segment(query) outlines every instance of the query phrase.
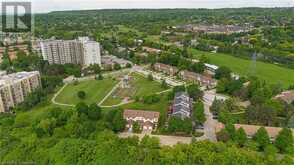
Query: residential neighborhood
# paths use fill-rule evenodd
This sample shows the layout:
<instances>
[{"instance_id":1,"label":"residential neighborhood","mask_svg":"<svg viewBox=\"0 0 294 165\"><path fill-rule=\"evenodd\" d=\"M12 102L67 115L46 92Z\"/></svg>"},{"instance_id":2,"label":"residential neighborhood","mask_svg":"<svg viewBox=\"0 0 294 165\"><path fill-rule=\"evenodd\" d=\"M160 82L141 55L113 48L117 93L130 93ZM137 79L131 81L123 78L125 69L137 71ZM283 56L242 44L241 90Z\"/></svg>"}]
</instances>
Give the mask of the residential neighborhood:
<instances>
[{"instance_id":1,"label":"residential neighborhood","mask_svg":"<svg viewBox=\"0 0 294 165\"><path fill-rule=\"evenodd\" d=\"M294 165L294 11L294 4L287 0L261 0L257 2L225 1L208 0L204 1L188 0L183 1L149 0L133 1L129 0L119 1L109 1L77 0L73 2L42 0L44 1L8 2L4 0L1 4L0 59L0 165L16 164L51 165L150 165Z\"/></svg>"}]
</instances>

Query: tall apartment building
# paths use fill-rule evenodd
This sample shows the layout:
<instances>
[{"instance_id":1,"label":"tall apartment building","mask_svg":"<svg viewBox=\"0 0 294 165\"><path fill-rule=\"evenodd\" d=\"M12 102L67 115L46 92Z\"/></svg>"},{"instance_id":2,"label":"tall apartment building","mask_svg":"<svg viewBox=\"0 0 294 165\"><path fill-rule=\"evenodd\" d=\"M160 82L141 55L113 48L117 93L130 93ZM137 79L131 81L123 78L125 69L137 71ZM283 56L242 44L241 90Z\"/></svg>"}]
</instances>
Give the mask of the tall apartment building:
<instances>
[{"instance_id":1,"label":"tall apartment building","mask_svg":"<svg viewBox=\"0 0 294 165\"><path fill-rule=\"evenodd\" d=\"M27 96L36 89L41 87L41 82L40 75L38 71L34 71L32 72L20 72L12 74L6 75L0 77L0 113L7 112L9 112L10 108L14 107L18 104L24 101L25 97Z\"/></svg>"},{"instance_id":2,"label":"tall apartment building","mask_svg":"<svg viewBox=\"0 0 294 165\"><path fill-rule=\"evenodd\" d=\"M79 39L77 40L47 40L43 41L40 43L42 55L44 60L46 60L51 64L67 64L65 63L78 64L84 66L88 66L92 64L97 64L101 65L100 43L94 41L90 41L88 37L79 37Z\"/></svg>"}]
</instances>

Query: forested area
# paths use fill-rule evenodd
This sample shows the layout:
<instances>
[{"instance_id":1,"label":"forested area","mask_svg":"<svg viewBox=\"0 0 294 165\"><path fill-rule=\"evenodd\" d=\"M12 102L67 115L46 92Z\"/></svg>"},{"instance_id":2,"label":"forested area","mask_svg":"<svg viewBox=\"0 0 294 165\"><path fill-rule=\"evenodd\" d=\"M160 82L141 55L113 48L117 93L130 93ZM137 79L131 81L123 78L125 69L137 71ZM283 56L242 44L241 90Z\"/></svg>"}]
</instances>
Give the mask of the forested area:
<instances>
[{"instance_id":1,"label":"forested area","mask_svg":"<svg viewBox=\"0 0 294 165\"><path fill-rule=\"evenodd\" d=\"M50 98L63 84L62 79L70 75L77 77L91 73L100 74L96 79L103 79L100 66L92 66L84 70L78 65L69 64L61 65L50 65L34 53L30 51L27 56L23 51L18 51L14 60L9 59L7 49L0 67L8 73L37 70L41 72L42 89L37 90L26 97L25 101L12 110L17 113L0 115L0 164L19 164L23 163L42 164L159 164L212 164L254 164L287 165L294 164L293 155L293 142L288 129L284 129L276 142L271 143L267 134L262 127L252 140L247 138L243 129L234 130L232 124L237 123L294 128L294 105L271 99L285 89L281 84L271 84L253 76L243 77L237 80L231 77L232 72L228 67L220 66L214 78L218 79L217 92L237 97L243 101L250 101L251 105L245 108L238 105L236 100L214 101L210 110L222 122L226 124L226 128L218 134L218 142L214 143L206 141L198 142L194 140L191 144L179 144L172 147L168 146L160 146L159 139L149 137L145 137L140 141L137 136L124 139L118 137L117 133L125 128L125 121L122 117L122 109L118 108L105 110L94 104L87 105L79 102L74 108L57 107L49 103ZM255 52L256 59L292 68L294 59L294 8L286 8L265 9L257 8L245 8L243 9L218 9L214 10L202 9L129 10L101 10L54 12L46 14L36 14L35 33L38 38L47 39L54 36L58 39L74 39L80 36L88 36L101 43L103 50L121 58L127 59L137 64L155 63L159 62L174 66L181 70L187 70L198 73L204 73L204 63L209 63L209 57L201 55L198 63L192 61L193 55L190 50L196 49L208 52L213 51L213 46L218 46L218 51L241 58L250 59ZM195 103L192 118L184 121L172 117L164 131L170 134L181 132L187 135L193 135L191 119L198 125L205 123L204 106L201 100L203 93L196 84L186 87L182 86L176 87L168 94L168 99L171 103L176 92L185 91L194 99ZM220 34L189 33L179 37L182 49L170 43L170 37L179 33L187 33L180 30L172 30L174 26L190 24L204 24L211 25L216 24L244 26L248 22L256 29L250 32L226 35ZM163 100L157 95L144 96L142 101L145 105L157 103ZM137 56L137 53L144 53L143 46L159 49L163 51L157 55L151 53L146 56ZM78 96L82 100L87 97L85 91L76 91ZM160 34L166 30L172 31L170 36ZM140 45L135 41L141 38L144 42ZM191 44L193 39L197 40L198 46ZM162 87L168 89L166 82L162 81ZM153 76L149 76L148 80L153 80ZM286 85L289 90L294 87ZM233 115L240 112L241 116ZM119 48L125 48L122 52ZM135 51L130 49L136 47Z\"/></svg>"},{"instance_id":2,"label":"forested area","mask_svg":"<svg viewBox=\"0 0 294 165\"><path fill-rule=\"evenodd\" d=\"M136 137L132 137L125 139L118 138L114 133L124 128L124 121L122 118L121 110L117 109L104 113L94 104L88 106L84 104L78 104L74 109L63 109L51 107L40 111L35 111L20 113L16 116L12 115L1 116L0 121L0 137L1 153L0 162L17 164L21 163L46 164L180 164L245 164L271 164L288 165L294 163L292 158L286 155L279 158L276 150L268 148L265 153L261 153L257 152L252 149L240 149L237 144L231 143L214 143L206 141L198 142L194 142L188 145L184 144L179 144L173 147L163 147L159 145L159 140L155 138L145 137L141 141Z\"/></svg>"},{"instance_id":3,"label":"forested area","mask_svg":"<svg viewBox=\"0 0 294 165\"><path fill-rule=\"evenodd\" d=\"M166 41L166 37L160 34L166 30L173 32L183 32L178 29L170 31L170 27L175 27L183 25L195 25L199 24L212 25L237 25L247 27L248 25L252 26L252 31L239 33L227 34L216 34L188 33L188 38L195 39L200 43L195 47L200 50L211 51L211 47L218 46L218 51L232 55L240 58L251 59L253 53L257 53L257 60L274 63L293 68L293 49L294 51L293 43L294 36L293 19L294 8L271 8L267 9L257 8L245 8L241 9L217 9L213 10L203 9L175 9L153 10L101 10L79 11L55 12L44 14L36 15L36 28L35 33L37 37L45 38L49 38L53 36L60 39L73 39L79 36L87 35L101 41L116 39L121 46L126 46L131 47L135 45L134 39L143 39L147 42L150 42L146 39L150 36L160 36L161 41ZM119 28L123 26L124 28L123 33ZM252 47L252 42L248 41L254 41L254 46ZM114 50L113 48L106 50Z\"/></svg>"}]
</instances>

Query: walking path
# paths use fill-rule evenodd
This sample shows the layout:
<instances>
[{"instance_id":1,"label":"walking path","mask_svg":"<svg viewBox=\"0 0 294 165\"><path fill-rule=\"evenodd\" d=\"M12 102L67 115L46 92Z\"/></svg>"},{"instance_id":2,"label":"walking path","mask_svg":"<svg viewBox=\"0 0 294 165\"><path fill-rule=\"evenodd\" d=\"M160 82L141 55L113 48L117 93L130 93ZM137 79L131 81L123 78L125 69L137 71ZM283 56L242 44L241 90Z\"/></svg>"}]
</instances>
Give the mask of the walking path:
<instances>
[{"instance_id":1,"label":"walking path","mask_svg":"<svg viewBox=\"0 0 294 165\"><path fill-rule=\"evenodd\" d=\"M63 87L55 94L54 95L52 99L51 100L52 103L57 105L62 106L74 107L76 105L69 104L65 104L57 102L56 103L56 98L64 89L64 88L68 86L68 83L65 83Z\"/></svg>"},{"instance_id":2,"label":"walking path","mask_svg":"<svg viewBox=\"0 0 294 165\"><path fill-rule=\"evenodd\" d=\"M60 90L55 94L54 95L52 99L51 100L52 103L56 105L63 106L73 107L76 105L68 104L60 103L56 101L57 96L64 90L64 88L68 86L68 84L69 84L74 81L85 81L93 79L95 79L95 76L87 76L89 77L75 78L71 80L68 80ZM128 73L129 75L132 71L132 69L128 69L130 68L122 70L121 70L113 72L103 74L104 77L113 76L119 74L125 73L126 72L130 72ZM103 103L107 98L105 97L107 97L119 86L121 82L119 82L103 99L98 105L100 105L100 103Z\"/></svg>"}]
</instances>

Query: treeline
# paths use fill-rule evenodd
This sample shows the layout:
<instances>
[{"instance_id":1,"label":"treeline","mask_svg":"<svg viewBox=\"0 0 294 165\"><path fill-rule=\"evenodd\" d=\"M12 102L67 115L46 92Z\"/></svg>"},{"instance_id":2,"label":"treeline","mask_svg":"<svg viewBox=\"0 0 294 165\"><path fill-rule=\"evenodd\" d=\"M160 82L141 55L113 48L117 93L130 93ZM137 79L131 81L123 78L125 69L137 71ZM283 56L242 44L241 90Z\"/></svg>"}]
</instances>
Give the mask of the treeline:
<instances>
[{"instance_id":1,"label":"treeline","mask_svg":"<svg viewBox=\"0 0 294 165\"><path fill-rule=\"evenodd\" d=\"M197 142L190 144L179 144L173 147L164 147L159 145L159 140L155 138L145 137L140 141L137 137L130 137L123 140L113 133L124 129L125 122L122 118L122 114L120 109L116 109L104 112L98 106L93 104L89 106L81 103L73 109L48 108L41 111L20 113L15 116L6 114L0 116L0 137L1 153L0 162L19 164L24 162L36 164L116 164L200 164L224 164L273 164L286 165L294 163L292 157L288 155L284 155L279 158L275 152L258 153L249 149L241 149L236 145L220 143L212 143L207 141Z\"/></svg>"},{"instance_id":2,"label":"treeline","mask_svg":"<svg viewBox=\"0 0 294 165\"><path fill-rule=\"evenodd\" d=\"M263 27L258 30L254 30L250 32L246 33L230 34L198 34L199 39L198 40L199 43L196 48L203 51L210 51L214 50L212 46L218 46L217 52L224 53L234 55L234 56L251 60L253 59L253 55L256 54L256 60L260 60L265 62L282 64L291 68L294 68L294 60L293 56L294 50L294 42L293 44L294 36L294 28L291 26L286 26L284 27Z\"/></svg>"},{"instance_id":3,"label":"treeline","mask_svg":"<svg viewBox=\"0 0 294 165\"><path fill-rule=\"evenodd\" d=\"M241 9L216 9L212 10L208 9L163 9L159 10L143 9L117 10L99 10L77 11L72 11L54 12L46 14L35 14L36 22L36 35L46 37L64 35L62 32L68 32L64 34L73 35L95 33L95 29L99 29L104 26L123 25L129 26L151 35L160 33L159 29L163 28L167 25L174 25L188 22L214 24L238 24L251 23L256 27L266 25L277 26L293 24L293 8L270 8L266 9L258 8L245 8ZM73 34L68 34L69 31L74 32Z\"/></svg>"},{"instance_id":4,"label":"treeline","mask_svg":"<svg viewBox=\"0 0 294 165\"><path fill-rule=\"evenodd\" d=\"M248 139L244 129L242 127L238 129L234 129L236 128L231 124L228 124L224 129L217 133L217 138L219 141L226 142L226 143L231 142L237 144L239 147L244 148L249 148L256 151L260 151L262 152L274 154L279 153L285 154L285 153L293 155L294 151L294 140L291 129L285 128L281 129L276 138L275 140L271 139L267 131L264 127L260 127L257 131L253 136L252 139Z\"/></svg>"},{"instance_id":5,"label":"treeline","mask_svg":"<svg viewBox=\"0 0 294 165\"><path fill-rule=\"evenodd\" d=\"M294 101L292 104L288 104L282 101L274 99L275 96L281 93L283 89L281 84L269 84L255 77L244 78L236 79L231 78L231 72L229 68L225 67L220 67L216 72L215 77L219 79L216 91L220 93L225 93L233 96L243 101L250 101L250 105L244 109L243 109L238 105L236 100L230 99L225 101L215 100L212 105L211 110L214 114L219 116L219 121L226 123L240 123L256 125L273 126L293 127L293 123L294 109ZM242 112L244 110L243 118L239 119L240 118L235 119L231 113L238 112Z\"/></svg>"}]
</instances>

